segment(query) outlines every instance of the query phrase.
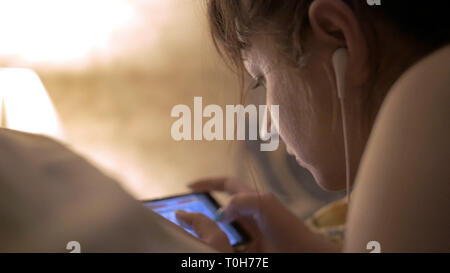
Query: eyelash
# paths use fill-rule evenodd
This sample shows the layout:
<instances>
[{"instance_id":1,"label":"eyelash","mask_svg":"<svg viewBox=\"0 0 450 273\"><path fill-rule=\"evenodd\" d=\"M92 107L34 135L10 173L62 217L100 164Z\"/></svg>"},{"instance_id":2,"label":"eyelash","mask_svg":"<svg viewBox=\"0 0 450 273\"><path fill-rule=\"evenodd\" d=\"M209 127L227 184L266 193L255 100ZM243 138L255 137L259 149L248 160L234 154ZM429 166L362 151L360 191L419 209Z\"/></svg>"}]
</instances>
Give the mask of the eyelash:
<instances>
[{"instance_id":1,"label":"eyelash","mask_svg":"<svg viewBox=\"0 0 450 273\"><path fill-rule=\"evenodd\" d=\"M264 88L266 87L265 80L263 77L258 77L255 81L255 83L253 84L251 89L254 90L260 87L264 87Z\"/></svg>"}]
</instances>

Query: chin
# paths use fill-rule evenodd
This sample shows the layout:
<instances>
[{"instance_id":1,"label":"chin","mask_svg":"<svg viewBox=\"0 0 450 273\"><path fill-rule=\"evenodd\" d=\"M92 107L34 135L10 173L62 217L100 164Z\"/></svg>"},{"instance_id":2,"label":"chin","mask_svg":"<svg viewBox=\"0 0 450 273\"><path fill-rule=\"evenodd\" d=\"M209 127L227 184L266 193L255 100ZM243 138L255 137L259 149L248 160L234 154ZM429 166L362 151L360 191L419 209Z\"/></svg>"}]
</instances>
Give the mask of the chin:
<instances>
[{"instance_id":1,"label":"chin","mask_svg":"<svg viewBox=\"0 0 450 273\"><path fill-rule=\"evenodd\" d=\"M324 171L316 169L317 168L308 168L309 172L310 171L314 178L316 182L323 190L328 191L338 191L345 190L346 188L346 176L345 171L324 172Z\"/></svg>"}]
</instances>

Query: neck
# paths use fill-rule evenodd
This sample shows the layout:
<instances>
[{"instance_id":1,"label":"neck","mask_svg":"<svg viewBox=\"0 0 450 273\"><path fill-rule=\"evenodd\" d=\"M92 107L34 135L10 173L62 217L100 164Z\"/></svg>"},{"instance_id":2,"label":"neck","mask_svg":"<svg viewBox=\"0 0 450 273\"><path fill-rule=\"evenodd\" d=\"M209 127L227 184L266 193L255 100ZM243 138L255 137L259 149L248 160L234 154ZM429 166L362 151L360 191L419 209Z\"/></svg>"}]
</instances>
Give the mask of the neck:
<instances>
[{"instance_id":1,"label":"neck","mask_svg":"<svg viewBox=\"0 0 450 273\"><path fill-rule=\"evenodd\" d=\"M368 123L363 119L364 115L362 115L364 108L363 110L362 104L357 101L361 100L342 99L341 102L341 114L343 125L343 135L345 142L345 153L347 181L347 185L351 186L356 177L360 161L370 132L364 125Z\"/></svg>"}]
</instances>

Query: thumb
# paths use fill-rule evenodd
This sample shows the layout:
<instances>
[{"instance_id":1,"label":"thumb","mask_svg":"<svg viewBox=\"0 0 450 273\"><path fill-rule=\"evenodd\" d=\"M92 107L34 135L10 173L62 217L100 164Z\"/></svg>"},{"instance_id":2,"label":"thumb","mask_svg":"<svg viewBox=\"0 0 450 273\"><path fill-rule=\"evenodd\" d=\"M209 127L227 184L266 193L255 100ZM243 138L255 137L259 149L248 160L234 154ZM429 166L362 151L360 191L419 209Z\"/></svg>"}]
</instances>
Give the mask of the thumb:
<instances>
[{"instance_id":1,"label":"thumb","mask_svg":"<svg viewBox=\"0 0 450 273\"><path fill-rule=\"evenodd\" d=\"M211 219L205 215L200 213L189 213L182 211L176 211L176 217L179 222L182 226L194 231L200 239L218 250L222 252L232 252L233 250L230 244L227 236L219 227L216 222Z\"/></svg>"},{"instance_id":2,"label":"thumb","mask_svg":"<svg viewBox=\"0 0 450 273\"><path fill-rule=\"evenodd\" d=\"M215 222L202 213L190 213L183 211L176 211L176 217L180 225L185 228L192 230L202 239L206 237L216 229L219 229Z\"/></svg>"},{"instance_id":3,"label":"thumb","mask_svg":"<svg viewBox=\"0 0 450 273\"><path fill-rule=\"evenodd\" d=\"M223 222L230 222L235 220L238 218L247 216L252 216L260 218L265 211L268 206L269 208L272 196L268 194L260 194L254 192L250 193L240 193L235 195L230 201L228 205L225 209L223 215Z\"/></svg>"}]
</instances>

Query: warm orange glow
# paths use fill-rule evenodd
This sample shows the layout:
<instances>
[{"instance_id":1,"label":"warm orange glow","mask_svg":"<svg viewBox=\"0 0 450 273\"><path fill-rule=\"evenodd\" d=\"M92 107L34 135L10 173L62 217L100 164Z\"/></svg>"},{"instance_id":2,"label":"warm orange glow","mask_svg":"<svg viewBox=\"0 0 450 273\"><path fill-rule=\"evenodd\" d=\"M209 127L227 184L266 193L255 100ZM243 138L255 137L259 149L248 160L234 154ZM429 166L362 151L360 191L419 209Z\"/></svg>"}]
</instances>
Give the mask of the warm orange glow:
<instances>
[{"instance_id":1,"label":"warm orange glow","mask_svg":"<svg viewBox=\"0 0 450 273\"><path fill-rule=\"evenodd\" d=\"M29 69L11 68L0 69L0 100L2 103L0 108L2 114L1 120L5 122L6 127L11 129L33 133L38 133L62 139L63 135L59 119L54 107L42 83L36 73Z\"/></svg>"},{"instance_id":2,"label":"warm orange glow","mask_svg":"<svg viewBox=\"0 0 450 273\"><path fill-rule=\"evenodd\" d=\"M0 55L8 56L32 63L43 62L51 63L74 62L78 63L90 55L106 54L110 48L110 39L120 27L130 22L134 12L128 1L120 0L47 0L21 0L7 1L0 0L0 35L2 41L0 45Z\"/></svg>"},{"instance_id":3,"label":"warm orange glow","mask_svg":"<svg viewBox=\"0 0 450 273\"><path fill-rule=\"evenodd\" d=\"M0 0L0 66L31 68L39 74L46 89L31 70L2 70L0 92L7 93L5 99L9 127L30 132L37 132L58 135L61 130L60 119L64 129L64 141L73 149L114 177L137 198L151 198L187 191L185 184L199 177L229 174L235 174L234 154L230 153L230 145L223 143L175 143L170 135L170 126L173 120L170 116L170 109L176 104L191 102L194 95L208 96L209 102L232 103L237 95L229 90L236 89L235 78L221 65L210 42L203 12L203 1L186 0ZM53 106L52 101L58 110L59 118ZM225 158L218 158L219 154L226 154Z\"/></svg>"}]
</instances>

